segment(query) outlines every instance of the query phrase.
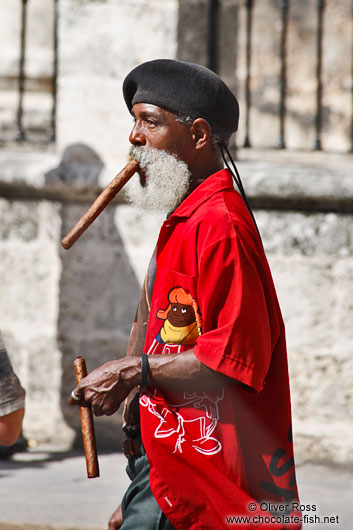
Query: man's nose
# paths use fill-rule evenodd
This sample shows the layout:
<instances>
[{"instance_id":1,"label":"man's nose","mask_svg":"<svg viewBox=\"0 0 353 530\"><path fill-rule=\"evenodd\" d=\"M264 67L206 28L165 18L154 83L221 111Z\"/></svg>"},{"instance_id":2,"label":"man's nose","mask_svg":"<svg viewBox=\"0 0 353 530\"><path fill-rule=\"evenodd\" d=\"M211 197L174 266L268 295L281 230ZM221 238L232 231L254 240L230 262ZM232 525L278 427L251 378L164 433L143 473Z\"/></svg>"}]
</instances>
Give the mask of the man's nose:
<instances>
[{"instance_id":1,"label":"man's nose","mask_svg":"<svg viewBox=\"0 0 353 530\"><path fill-rule=\"evenodd\" d=\"M137 123L135 123L134 126L131 131L129 138L130 143L136 146L146 145L146 139Z\"/></svg>"}]
</instances>

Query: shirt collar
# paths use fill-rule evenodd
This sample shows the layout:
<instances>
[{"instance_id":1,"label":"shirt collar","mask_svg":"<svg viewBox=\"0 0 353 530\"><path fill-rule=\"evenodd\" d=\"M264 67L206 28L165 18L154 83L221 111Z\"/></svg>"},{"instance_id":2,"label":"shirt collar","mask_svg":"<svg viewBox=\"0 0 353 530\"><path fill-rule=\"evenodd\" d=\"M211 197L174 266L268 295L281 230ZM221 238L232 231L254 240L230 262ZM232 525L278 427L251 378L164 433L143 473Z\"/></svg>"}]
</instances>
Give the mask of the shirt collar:
<instances>
[{"instance_id":1,"label":"shirt collar","mask_svg":"<svg viewBox=\"0 0 353 530\"><path fill-rule=\"evenodd\" d=\"M207 177L190 195L189 194L171 215L169 219L184 217L190 217L198 207L216 193L226 189L234 189L234 188L231 172L225 168Z\"/></svg>"}]
</instances>

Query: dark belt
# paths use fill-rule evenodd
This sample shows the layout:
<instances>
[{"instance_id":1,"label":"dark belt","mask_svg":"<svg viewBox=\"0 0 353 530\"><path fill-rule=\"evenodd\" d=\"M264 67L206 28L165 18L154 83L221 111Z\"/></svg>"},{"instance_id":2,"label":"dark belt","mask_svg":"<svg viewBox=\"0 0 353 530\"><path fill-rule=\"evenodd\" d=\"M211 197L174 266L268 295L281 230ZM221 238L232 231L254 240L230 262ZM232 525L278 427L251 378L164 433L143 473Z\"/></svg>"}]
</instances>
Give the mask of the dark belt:
<instances>
[{"instance_id":1,"label":"dark belt","mask_svg":"<svg viewBox=\"0 0 353 530\"><path fill-rule=\"evenodd\" d=\"M123 441L123 448L125 457L129 459L135 457L142 456L141 450L142 442L140 432L140 425L136 424L126 424L121 428L126 435L126 437Z\"/></svg>"}]
</instances>

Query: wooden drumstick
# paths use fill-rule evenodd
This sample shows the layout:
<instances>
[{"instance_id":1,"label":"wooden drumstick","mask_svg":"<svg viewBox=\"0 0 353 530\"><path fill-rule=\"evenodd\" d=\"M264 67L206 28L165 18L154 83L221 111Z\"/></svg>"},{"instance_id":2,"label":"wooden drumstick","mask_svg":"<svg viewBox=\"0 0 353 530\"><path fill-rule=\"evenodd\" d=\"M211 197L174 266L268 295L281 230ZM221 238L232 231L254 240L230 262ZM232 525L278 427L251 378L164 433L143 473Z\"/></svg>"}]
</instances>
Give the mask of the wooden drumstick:
<instances>
[{"instance_id":1,"label":"wooden drumstick","mask_svg":"<svg viewBox=\"0 0 353 530\"><path fill-rule=\"evenodd\" d=\"M96 444L92 408L88 403L80 405L80 410L81 426L84 450L86 462L87 474L87 478L92 478L99 477L99 467ZM87 371L85 359L79 355L74 362L74 367L76 379L76 383L79 383L81 379L87 375Z\"/></svg>"},{"instance_id":2,"label":"wooden drumstick","mask_svg":"<svg viewBox=\"0 0 353 530\"><path fill-rule=\"evenodd\" d=\"M130 160L126 166L121 170L101 193L90 207L71 230L67 234L61 241L63 248L67 250L71 248L72 246L82 234L93 222L96 218L111 201L122 188L134 174L137 170L140 164L135 160Z\"/></svg>"}]
</instances>

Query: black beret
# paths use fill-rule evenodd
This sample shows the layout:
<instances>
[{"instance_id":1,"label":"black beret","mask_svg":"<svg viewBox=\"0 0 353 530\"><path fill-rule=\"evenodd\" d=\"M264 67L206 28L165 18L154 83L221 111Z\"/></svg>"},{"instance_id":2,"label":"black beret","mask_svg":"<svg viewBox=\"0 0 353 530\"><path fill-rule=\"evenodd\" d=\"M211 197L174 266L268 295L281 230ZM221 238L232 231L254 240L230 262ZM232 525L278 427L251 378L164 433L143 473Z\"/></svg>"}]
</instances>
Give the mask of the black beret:
<instances>
[{"instance_id":1,"label":"black beret","mask_svg":"<svg viewBox=\"0 0 353 530\"><path fill-rule=\"evenodd\" d=\"M217 133L223 140L227 141L232 133L237 130L239 117L239 106L236 98L221 78L210 70L197 64L167 59L158 59L141 64L132 70L125 79L123 85L123 95L130 113L134 104L139 103L146 103L153 104L175 113L189 116L193 118L205 118L211 126L213 132Z\"/></svg>"}]
</instances>

